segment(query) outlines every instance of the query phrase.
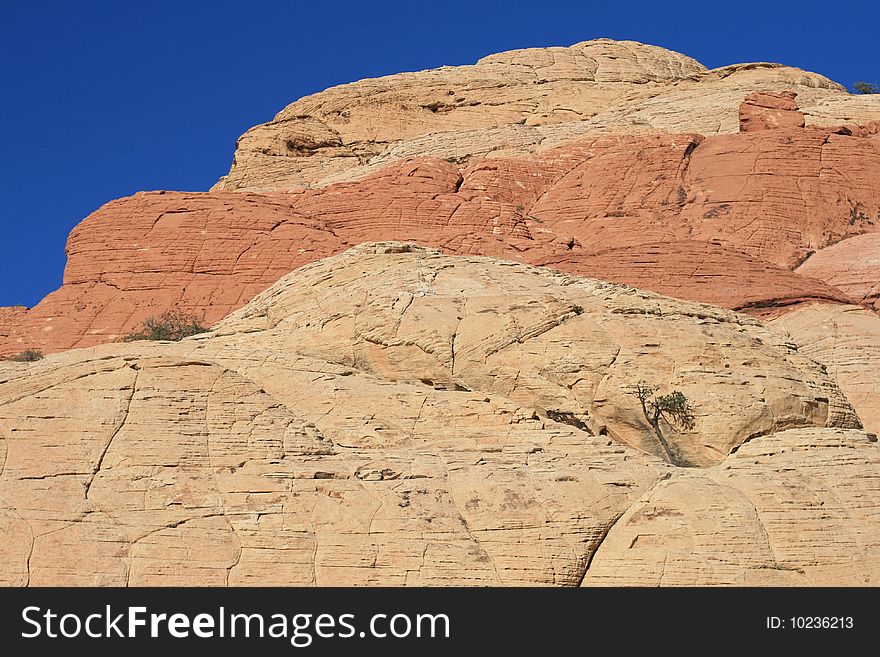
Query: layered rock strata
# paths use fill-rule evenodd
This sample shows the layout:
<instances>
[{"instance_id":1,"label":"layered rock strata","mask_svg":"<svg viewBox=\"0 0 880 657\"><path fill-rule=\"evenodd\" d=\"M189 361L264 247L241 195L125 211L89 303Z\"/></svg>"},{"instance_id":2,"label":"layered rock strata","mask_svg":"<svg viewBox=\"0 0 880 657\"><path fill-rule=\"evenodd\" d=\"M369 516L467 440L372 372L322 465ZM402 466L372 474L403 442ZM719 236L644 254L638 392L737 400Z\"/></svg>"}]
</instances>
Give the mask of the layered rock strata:
<instances>
[{"instance_id":1,"label":"layered rock strata","mask_svg":"<svg viewBox=\"0 0 880 657\"><path fill-rule=\"evenodd\" d=\"M365 245L296 270L206 334L177 343L135 342L75 350L31 364L0 363L0 555L0 582L16 585L331 585L576 585L582 583L875 583L878 524L877 448L832 380L816 363L752 319L716 308L495 259L450 257L400 243ZM662 428L678 454L700 468L670 465L628 387L639 379L688 392L698 418L693 431ZM716 562L721 546L749 546ZM636 529L648 538L626 539ZM657 565L665 553L681 555Z\"/></svg>"}]
</instances>

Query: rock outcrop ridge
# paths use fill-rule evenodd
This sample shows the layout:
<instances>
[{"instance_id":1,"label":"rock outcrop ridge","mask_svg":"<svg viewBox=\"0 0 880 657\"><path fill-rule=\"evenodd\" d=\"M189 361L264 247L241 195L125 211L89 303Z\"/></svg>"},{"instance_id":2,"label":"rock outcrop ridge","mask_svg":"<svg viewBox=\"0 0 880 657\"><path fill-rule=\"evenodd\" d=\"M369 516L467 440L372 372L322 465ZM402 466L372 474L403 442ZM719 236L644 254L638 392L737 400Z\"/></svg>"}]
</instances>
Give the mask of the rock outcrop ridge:
<instances>
[{"instance_id":1,"label":"rock outcrop ridge","mask_svg":"<svg viewBox=\"0 0 880 657\"><path fill-rule=\"evenodd\" d=\"M466 168L438 158L423 158L396 164L357 182L316 189L269 193L144 193L112 202L85 220L70 235L64 285L34 308L0 323L0 355L31 347L53 351L117 340L147 316L177 307L216 322L292 269L364 241L380 239L414 240L452 254L489 254L638 286L679 297L754 312L816 300L872 304L877 291L858 281L870 280L872 260L861 258L880 226L880 153L875 136L831 128L791 127L704 138L697 135L609 136L589 138L530 157L486 160ZM834 272L821 265L823 248L834 247L836 254L860 243L850 259L833 257Z\"/></svg>"},{"instance_id":2,"label":"rock outcrop ridge","mask_svg":"<svg viewBox=\"0 0 880 657\"><path fill-rule=\"evenodd\" d=\"M851 408L823 369L755 321L728 311L495 259L451 257L404 244L365 245L296 270L206 334L177 343L135 342L75 350L32 364L0 363L0 523L0 582L15 585L279 585L576 585L582 583L876 583L877 516L876 444L861 430ZM642 378L687 390L697 407L698 425L689 433L663 427L681 454L705 467L673 467L662 456L626 384ZM690 487L724 506L727 515L694 508L692 497L670 494ZM694 570L724 545L749 546L711 569ZM688 530L701 549L659 566L656 559L687 541ZM801 510L784 521L761 486L784 492L784 506ZM767 527L775 557L753 539L761 522ZM627 536L653 516L650 536L627 543ZM831 509L836 523L833 546L822 520ZM666 532L675 538L645 553L646 540L658 541ZM730 508L727 495L736 486L744 492Z\"/></svg>"},{"instance_id":3,"label":"rock outcrop ridge","mask_svg":"<svg viewBox=\"0 0 880 657\"><path fill-rule=\"evenodd\" d=\"M498 53L474 64L358 81L300 99L240 138L230 172L209 192L144 192L106 204L71 231L63 285L33 308L0 307L0 585L880 585L880 446L880 287L880 97L856 97L823 76L768 62L707 69L689 57L653 46L601 39L571 46ZM200 316L211 331L179 342L121 341L147 317L171 310ZM693 409L693 423L650 422L635 393L638 384L682 393ZM40 349L47 357L34 363L1 360L25 349Z\"/></svg>"},{"instance_id":4,"label":"rock outcrop ridge","mask_svg":"<svg viewBox=\"0 0 880 657\"><path fill-rule=\"evenodd\" d=\"M268 123L252 128L239 139L232 168L214 189L261 191L298 188L356 179L405 157L439 156L469 163L484 158L535 153L578 138L600 134L695 133L710 135L738 132L740 102L754 92L796 91L807 124L824 126L880 120L880 103L849 95L843 87L820 75L772 63L737 64L710 71L689 57L661 48L630 41L600 39L562 48L525 49L488 56L472 66L449 67L371 79L335 87L293 102Z\"/></svg>"}]
</instances>

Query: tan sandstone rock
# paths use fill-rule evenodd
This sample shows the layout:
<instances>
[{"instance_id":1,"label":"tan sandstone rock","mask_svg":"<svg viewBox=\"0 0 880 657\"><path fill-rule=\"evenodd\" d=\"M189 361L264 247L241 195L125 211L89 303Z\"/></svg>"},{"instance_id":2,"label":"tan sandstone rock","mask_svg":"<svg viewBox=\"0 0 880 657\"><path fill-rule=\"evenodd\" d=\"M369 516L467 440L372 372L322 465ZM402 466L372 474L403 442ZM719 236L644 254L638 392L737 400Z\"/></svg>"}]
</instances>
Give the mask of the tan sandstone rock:
<instances>
[{"instance_id":1,"label":"tan sandstone rock","mask_svg":"<svg viewBox=\"0 0 880 657\"><path fill-rule=\"evenodd\" d=\"M0 585L880 585L880 471L876 435L880 422L880 317L877 313L877 232L880 227L880 97L854 96L823 76L775 64L739 64L711 71L686 56L656 47L602 39L564 48L529 49L488 56L476 64L364 80L301 99L239 139L231 171L208 193L148 192L109 203L77 226L68 240L64 284L34 308L0 308L0 357L35 347L49 353L84 346L34 363L0 362ZM213 331L178 343L116 342L146 317L171 309L197 314ZM692 429L660 423L665 449L632 392L639 382L685 393L696 414Z\"/></svg>"},{"instance_id":2,"label":"tan sandstone rock","mask_svg":"<svg viewBox=\"0 0 880 657\"><path fill-rule=\"evenodd\" d=\"M880 98L855 97L822 76L775 64L740 64L709 71L690 58L658 47L599 39L566 48L530 49L492 55L469 67L447 67L343 85L296 101L266 126L256 126L241 139L231 174L217 189L256 189L262 193L144 193L109 203L81 223L70 235L64 285L31 309L0 309L0 357L33 347L49 352L119 340L148 316L174 309L197 315L209 325L245 303L290 270L362 242L391 239L416 241L455 254L484 254L539 264L766 316L809 301L874 304L871 251L880 213L880 122ZM771 129L748 133L750 122ZM747 132L734 135L742 118Z\"/></svg>"},{"instance_id":3,"label":"tan sandstone rock","mask_svg":"<svg viewBox=\"0 0 880 657\"><path fill-rule=\"evenodd\" d=\"M647 586L784 586L875 585L880 577L877 499L880 488L880 448L862 432L824 429L796 429L754 439L743 446L724 463L708 469L678 473L663 480L624 513L611 529L591 562L582 585Z\"/></svg>"},{"instance_id":4,"label":"tan sandstone rock","mask_svg":"<svg viewBox=\"0 0 880 657\"><path fill-rule=\"evenodd\" d=\"M859 450L863 433L821 428L858 425L852 410L821 369L753 320L733 313L614 285L486 258L453 258L401 244L365 245L295 271L207 334L175 343L136 342L69 351L32 364L0 363L0 525L0 582L16 585L203 585L207 584L576 585L606 560L605 536L639 499L656 494L664 481L700 482L732 461L725 454L753 436L792 426L813 427L752 439L735 453L743 477L780 485L757 464L741 460L744 453L767 440L800 451L801 437L845 436ZM700 421L693 432L665 431L688 459L720 464L708 469L676 468L643 451L658 452L626 386L639 377L688 391ZM825 568L823 581L876 583L876 572L860 561L877 539L877 491L869 485L839 499L864 515L837 519L839 529L857 533L860 542L828 539L818 547L850 560L848 569ZM855 482L857 462L806 452L790 467ZM703 531L749 544L760 537L753 526L732 527L721 512L702 516ZM775 582L806 557L797 555L760 573ZM746 562L727 567L728 581L758 581ZM793 531L811 530L819 520L804 512L790 525ZM812 500L805 487L787 493L802 507ZM710 570L691 582L716 582Z\"/></svg>"},{"instance_id":5,"label":"tan sandstone rock","mask_svg":"<svg viewBox=\"0 0 880 657\"><path fill-rule=\"evenodd\" d=\"M821 304L807 304L793 312L771 320L769 325L773 330L788 335L799 347L799 351L824 365L856 410L868 431L880 434L880 317L863 307Z\"/></svg>"},{"instance_id":6,"label":"tan sandstone rock","mask_svg":"<svg viewBox=\"0 0 880 657\"><path fill-rule=\"evenodd\" d=\"M808 124L823 125L880 120L880 99L851 96L839 85L819 75L772 63L737 64L710 71L689 57L658 47L635 42L600 39L566 47L526 49L491 55L470 66L449 67L364 80L335 87L292 103L267 124L254 127L239 138L231 171L214 189L262 191L312 186L359 178L383 166L404 158L432 155L459 161L531 153L589 135L605 133L695 132L708 135L738 131L740 104L753 92L795 91Z\"/></svg>"},{"instance_id":7,"label":"tan sandstone rock","mask_svg":"<svg viewBox=\"0 0 880 657\"><path fill-rule=\"evenodd\" d=\"M392 245L364 246L302 268L217 325L215 342L224 342L232 331L237 345L255 340L278 351L293 351L369 372L385 379L422 382L426 385L501 393L521 404L574 418L621 441L662 457L661 447L640 413L631 388L640 381L683 390L701 409L695 434L670 437L683 462L703 465L718 461L748 437L793 426L860 426L847 403L814 362L802 356L754 320L719 309L666 299L641 291L491 259L446 257L433 250ZM700 395L708 371L713 372L712 395ZM332 309L332 321L316 320L323 308Z\"/></svg>"}]
</instances>

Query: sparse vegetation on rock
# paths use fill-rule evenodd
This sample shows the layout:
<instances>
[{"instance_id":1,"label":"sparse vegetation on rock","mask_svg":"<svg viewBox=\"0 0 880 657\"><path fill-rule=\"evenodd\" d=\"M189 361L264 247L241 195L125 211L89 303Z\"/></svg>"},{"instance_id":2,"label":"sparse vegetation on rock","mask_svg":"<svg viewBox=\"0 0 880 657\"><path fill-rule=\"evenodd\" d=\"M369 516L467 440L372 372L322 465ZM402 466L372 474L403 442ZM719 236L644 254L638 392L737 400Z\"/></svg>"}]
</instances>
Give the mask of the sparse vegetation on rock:
<instances>
[{"instance_id":1,"label":"sparse vegetation on rock","mask_svg":"<svg viewBox=\"0 0 880 657\"><path fill-rule=\"evenodd\" d=\"M857 93L862 94L875 94L880 93L880 87L876 84L863 81L858 81L854 83L853 88Z\"/></svg>"},{"instance_id":2,"label":"sparse vegetation on rock","mask_svg":"<svg viewBox=\"0 0 880 657\"><path fill-rule=\"evenodd\" d=\"M41 360L44 357L42 351L30 348L6 358L6 360L17 362L33 362Z\"/></svg>"},{"instance_id":3,"label":"sparse vegetation on rock","mask_svg":"<svg viewBox=\"0 0 880 657\"><path fill-rule=\"evenodd\" d=\"M708 69L688 57L646 44L597 40L558 50L531 49L494 56L480 64L359 82L292 103L276 120L253 128L240 140L232 169L210 192L147 192L109 203L83 221L69 240L69 282L31 309L0 308L0 349L7 354L35 334L47 353L100 344L133 330L127 323L134 307L149 307L156 315L177 306L199 315L209 325L223 318L290 271L363 242L412 239L453 253L490 255L600 278L754 314L777 302L850 301L821 278L801 276L797 269L808 249L818 250L852 233L850 207L856 203L875 225L858 226L857 232L879 231L880 159L870 125L878 118L873 104L818 75L786 67L732 67L725 76L703 75ZM566 62L546 84L534 85L534 74L550 56ZM198 268L178 251L181 239L198 255ZM830 138L845 122L855 132L846 139ZM756 158L768 168L742 179ZM75 316L77 321L56 322L44 332L52 318ZM122 294L112 279L125 280ZM301 188L304 194L274 194ZM363 159L378 146L380 156Z\"/></svg>"},{"instance_id":4,"label":"sparse vegetation on rock","mask_svg":"<svg viewBox=\"0 0 880 657\"><path fill-rule=\"evenodd\" d=\"M161 315L149 317L143 321L139 329L123 338L126 342L142 340L167 341L178 341L184 338L201 333L208 332L208 328L202 325L202 320L195 316L178 310L172 310Z\"/></svg>"},{"instance_id":5,"label":"sparse vegetation on rock","mask_svg":"<svg viewBox=\"0 0 880 657\"><path fill-rule=\"evenodd\" d=\"M221 586L250 585L515 586L880 585L880 488L871 484L880 464L876 435L880 427L880 160L874 100L796 68L735 65L716 76L688 57L636 43L600 40L568 48L499 54L478 65L344 85L297 103L241 138L232 171L209 193L151 191L106 204L70 234L66 285L33 308L0 306L0 350L7 355L33 345L53 354L46 365L0 367L0 485L5 493L0 536L0 585Z\"/></svg>"},{"instance_id":6,"label":"sparse vegetation on rock","mask_svg":"<svg viewBox=\"0 0 880 657\"><path fill-rule=\"evenodd\" d=\"M103 583L118 586L249 585L496 586L658 585L779 584L825 586L855 581L876 587L880 494L869 485L880 466L880 453L827 373L780 335L739 314L490 257L454 256L408 243L364 244L290 273L243 309L228 316L195 342L133 342L52 355L52 368L6 367L0 379L0 462L10 454L0 481L7 509L0 534L0 582L16 585ZM678 469L644 452L663 453L629 390L639 381L665 386L653 397L661 409L688 407L674 393L668 405L658 398L679 388L696 402L696 392L669 378L672 365L699 382L699 439L658 422L672 452L690 467ZM64 526L63 541L33 541L29 528L48 516ZM764 420L775 416L803 427L777 432ZM571 550L573 532L591 543ZM730 561L712 571L719 554ZM145 525L159 529L143 540ZM276 328L266 330L268 311Z\"/></svg>"},{"instance_id":7,"label":"sparse vegetation on rock","mask_svg":"<svg viewBox=\"0 0 880 657\"><path fill-rule=\"evenodd\" d=\"M665 452L669 461L675 465L685 465L672 449L663 434L661 427L662 421L684 430L692 430L695 425L695 417L694 410L686 396L681 392L677 390L665 395L657 395L659 388L641 382L634 388L632 393L639 399L644 415L653 429Z\"/></svg>"}]
</instances>

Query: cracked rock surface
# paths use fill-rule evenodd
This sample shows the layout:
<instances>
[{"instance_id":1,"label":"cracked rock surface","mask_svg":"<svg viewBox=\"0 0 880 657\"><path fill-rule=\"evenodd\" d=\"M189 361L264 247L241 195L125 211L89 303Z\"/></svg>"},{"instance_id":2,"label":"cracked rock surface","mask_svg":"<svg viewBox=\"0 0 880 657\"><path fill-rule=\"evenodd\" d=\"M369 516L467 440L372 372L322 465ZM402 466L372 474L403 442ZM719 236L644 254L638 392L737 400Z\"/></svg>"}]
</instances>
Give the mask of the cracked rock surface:
<instances>
[{"instance_id":1,"label":"cracked rock surface","mask_svg":"<svg viewBox=\"0 0 880 657\"><path fill-rule=\"evenodd\" d=\"M737 132L743 98L757 92L795 92L802 112L799 125L835 125L846 122L862 123L880 120L880 100L849 95L842 86L820 75L787 66L765 63L735 64L710 71L692 58L663 48L630 41L599 39L564 47L525 49L491 55L470 66L448 67L357 81L302 98L282 110L272 121L248 130L238 141L230 173L219 181L214 189L262 191L296 188L354 179L402 158L432 155L463 161L536 152L579 137L605 133L632 134L693 132L708 135Z\"/></svg>"},{"instance_id":2,"label":"cracked rock surface","mask_svg":"<svg viewBox=\"0 0 880 657\"><path fill-rule=\"evenodd\" d=\"M210 325L241 306L292 269L363 242L393 239L414 241L452 253L498 256L650 289L674 296L770 316L811 300L876 304L876 236L880 221L880 95L855 96L821 75L773 63L738 64L710 71L686 55L634 42L601 39L563 47L520 50L492 55L471 66L449 67L358 81L300 99L239 139L230 173L208 193L150 192L108 203L77 226L69 236L64 284L33 308L0 308L0 357L34 347L49 352L110 342L134 330L145 317L174 308L199 315Z\"/></svg>"},{"instance_id":3,"label":"cracked rock surface","mask_svg":"<svg viewBox=\"0 0 880 657\"><path fill-rule=\"evenodd\" d=\"M723 464L695 472L677 473L659 482L617 520L594 556L582 585L671 586L875 586L880 579L877 499L880 494L880 449L861 432L825 429L819 430L793 429L748 442Z\"/></svg>"},{"instance_id":4,"label":"cracked rock surface","mask_svg":"<svg viewBox=\"0 0 880 657\"><path fill-rule=\"evenodd\" d=\"M880 315L880 233L868 233L850 237L818 252L797 268L797 272L831 285L847 294L855 301L875 311Z\"/></svg>"},{"instance_id":5,"label":"cracked rock surface","mask_svg":"<svg viewBox=\"0 0 880 657\"><path fill-rule=\"evenodd\" d=\"M870 287L872 260L859 260L880 227L880 143L873 134L810 126L781 128L704 138L693 134L589 137L536 155L484 161L465 167L435 157L394 164L356 183L279 193L212 192L208 193L150 192L111 202L83 221L69 236L64 284L32 309L0 309L0 355L34 347L49 352L113 341L135 329L145 317L175 308L200 315L209 325L240 307L292 269L363 242L391 239L413 241L451 253L497 256L650 289L673 296L761 314L782 311L811 300L872 304L876 290ZM823 258L824 250L842 251L843 257Z\"/></svg>"},{"instance_id":6,"label":"cracked rock surface","mask_svg":"<svg viewBox=\"0 0 880 657\"><path fill-rule=\"evenodd\" d=\"M476 64L363 80L300 99L239 138L230 172L208 192L144 192L106 204L70 232L63 285L33 308L0 307L0 358L34 348L50 355L34 364L0 360L0 585L80 585L878 585L880 380L880 95L854 96L820 75L777 64L737 64L710 71L687 56L635 42L602 39L564 47L521 50L488 56ZM213 330L178 343L119 342L146 318L171 310L194 314ZM650 424L633 392L638 383L684 394L695 410L693 428Z\"/></svg>"},{"instance_id":7,"label":"cracked rock surface","mask_svg":"<svg viewBox=\"0 0 880 657\"><path fill-rule=\"evenodd\" d=\"M194 585L214 584L565 585L613 580L620 583L877 583L877 448L831 377L790 343L742 314L493 258L453 257L399 242L364 245L294 271L206 334L175 343L134 342L67 351L32 364L0 362L0 582L7 584ZM693 431L662 429L691 468L667 464L628 386L640 380L685 391L698 413ZM644 558L645 539L634 540L624 531L655 516L676 517L675 524L652 525L653 536L672 536ZM753 552L713 561L723 545L753 545ZM822 522L830 512L836 525L831 537ZM682 487L698 489L700 496L675 496ZM639 563L633 569L628 550L639 548ZM780 520L779 505L798 510ZM678 549L689 554L657 564ZM703 570L692 566L699 558L713 562Z\"/></svg>"},{"instance_id":8,"label":"cracked rock surface","mask_svg":"<svg viewBox=\"0 0 880 657\"><path fill-rule=\"evenodd\" d=\"M880 316L863 307L817 303L807 305L770 321L769 326L775 331L789 336L791 340L799 345L799 351L824 365L826 369L855 408L867 431L880 434Z\"/></svg>"}]
</instances>

